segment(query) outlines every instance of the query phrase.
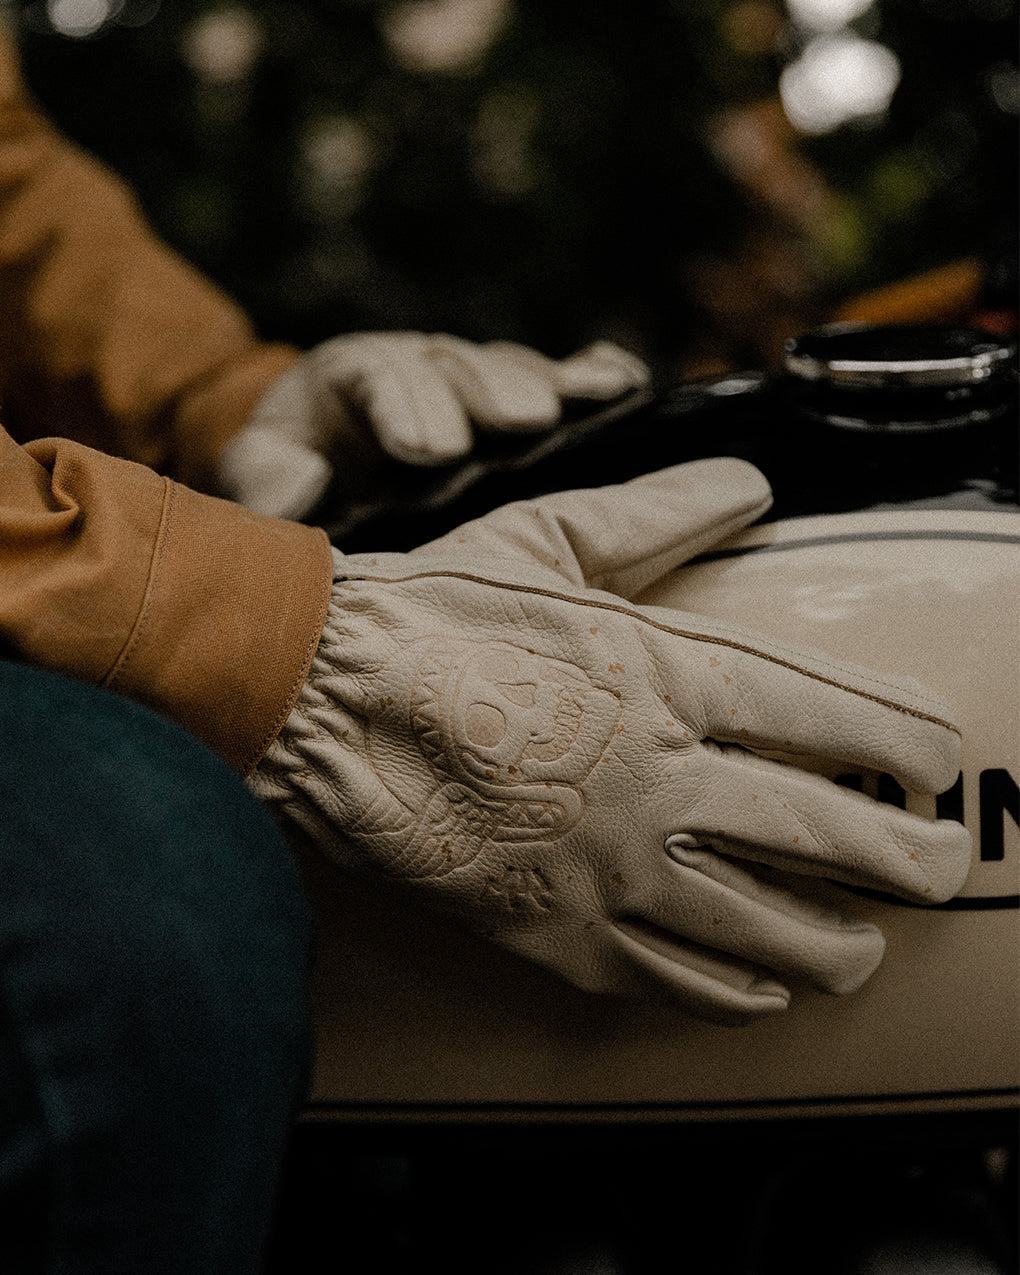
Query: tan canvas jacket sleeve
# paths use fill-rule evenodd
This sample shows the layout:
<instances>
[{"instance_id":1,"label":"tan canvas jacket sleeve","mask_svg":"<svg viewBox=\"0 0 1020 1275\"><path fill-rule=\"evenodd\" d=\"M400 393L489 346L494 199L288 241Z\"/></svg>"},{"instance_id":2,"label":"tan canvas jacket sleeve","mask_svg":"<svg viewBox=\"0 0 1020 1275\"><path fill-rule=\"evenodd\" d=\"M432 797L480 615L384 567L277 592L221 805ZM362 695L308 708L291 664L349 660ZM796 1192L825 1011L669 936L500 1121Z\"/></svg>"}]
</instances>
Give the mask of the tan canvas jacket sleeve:
<instances>
[{"instance_id":1,"label":"tan canvas jacket sleeve","mask_svg":"<svg viewBox=\"0 0 1020 1275\"><path fill-rule=\"evenodd\" d=\"M189 489L208 486L216 457L269 384L298 356L293 348L260 343L242 312L153 236L123 183L60 136L29 102L21 82L15 49L0 30L0 422L0 598L0 653L114 689L149 704L197 735L242 773L254 766L283 723L304 680L324 619L332 574L328 542L321 532L257 515Z\"/></svg>"},{"instance_id":2,"label":"tan canvas jacket sleeve","mask_svg":"<svg viewBox=\"0 0 1020 1275\"><path fill-rule=\"evenodd\" d=\"M62 137L31 103L21 81L15 48L0 28L0 421L19 441L50 436L67 437L150 466L202 490L210 490L214 463L227 440L242 427L266 387L299 356L293 347L260 342L242 311L154 236L122 181Z\"/></svg>"},{"instance_id":3,"label":"tan canvas jacket sleeve","mask_svg":"<svg viewBox=\"0 0 1020 1275\"><path fill-rule=\"evenodd\" d=\"M243 774L252 768L280 729L304 681L324 623L332 576L329 542L322 531L253 514L240 506L195 492L148 469L65 440L41 440L22 447L0 429L0 637L5 653L42 667L115 689L164 713L204 741Z\"/></svg>"}]
</instances>

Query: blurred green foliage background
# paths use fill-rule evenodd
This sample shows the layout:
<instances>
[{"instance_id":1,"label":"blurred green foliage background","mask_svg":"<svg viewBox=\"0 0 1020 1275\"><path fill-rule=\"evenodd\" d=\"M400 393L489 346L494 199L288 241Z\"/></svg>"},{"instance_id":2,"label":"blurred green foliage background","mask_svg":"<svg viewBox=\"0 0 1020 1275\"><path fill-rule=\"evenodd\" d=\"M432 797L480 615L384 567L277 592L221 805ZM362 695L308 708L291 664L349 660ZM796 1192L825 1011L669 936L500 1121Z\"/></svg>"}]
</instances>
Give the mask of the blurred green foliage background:
<instances>
[{"instance_id":1,"label":"blurred green foliage background","mask_svg":"<svg viewBox=\"0 0 1020 1275\"><path fill-rule=\"evenodd\" d=\"M512 338L558 355L602 335L623 341L670 376L712 369L719 364L773 362L784 337L825 316L844 295L964 256L979 255L1007 276L1015 254L1018 90L1014 0L812 0L672 0L252 0L9 0L0 7L16 31L31 91L63 130L125 175L161 234L246 306L265 335L307 344L349 329L444 329L475 339ZM791 126L780 95L781 77L829 40L892 51L899 81L889 105L815 133ZM818 93L840 88L829 60ZM868 87L864 63L841 88Z\"/></svg>"}]
</instances>

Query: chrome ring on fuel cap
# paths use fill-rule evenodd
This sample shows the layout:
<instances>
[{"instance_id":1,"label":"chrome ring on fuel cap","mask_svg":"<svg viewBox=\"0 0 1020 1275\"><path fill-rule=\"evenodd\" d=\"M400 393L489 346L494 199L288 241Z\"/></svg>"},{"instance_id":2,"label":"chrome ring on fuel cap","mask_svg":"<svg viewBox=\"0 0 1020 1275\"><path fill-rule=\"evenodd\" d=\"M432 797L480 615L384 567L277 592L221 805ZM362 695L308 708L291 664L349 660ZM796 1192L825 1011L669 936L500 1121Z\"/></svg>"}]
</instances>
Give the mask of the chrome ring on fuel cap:
<instances>
[{"instance_id":1,"label":"chrome ring on fuel cap","mask_svg":"<svg viewBox=\"0 0 1020 1275\"><path fill-rule=\"evenodd\" d=\"M1009 370L1015 355L1015 345L992 334L965 327L945 325L897 325L879 326L855 323L843 323L825 326L787 342L784 351L784 370L799 380L850 389L882 388L886 389L956 387L979 384Z\"/></svg>"}]
</instances>

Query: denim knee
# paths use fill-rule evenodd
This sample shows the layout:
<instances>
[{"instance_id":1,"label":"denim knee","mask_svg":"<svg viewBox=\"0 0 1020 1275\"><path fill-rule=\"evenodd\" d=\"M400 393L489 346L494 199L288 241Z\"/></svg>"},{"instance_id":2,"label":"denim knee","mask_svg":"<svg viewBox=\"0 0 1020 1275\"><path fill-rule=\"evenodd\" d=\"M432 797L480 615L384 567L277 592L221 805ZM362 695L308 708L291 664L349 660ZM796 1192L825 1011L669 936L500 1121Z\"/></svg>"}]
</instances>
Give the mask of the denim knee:
<instances>
[{"instance_id":1,"label":"denim knee","mask_svg":"<svg viewBox=\"0 0 1020 1275\"><path fill-rule=\"evenodd\" d=\"M194 1269L243 1269L245 1265L210 1254L243 1251L251 1236L223 1237L234 1211L249 1217L234 1230L257 1231L268 1208L278 1153L302 1086L308 1057L307 984L311 924L296 871L278 831L238 778L200 744L155 714L106 692L6 662L0 671L0 851L0 997L36 1086L51 1162L47 1170L65 1243L96 1255L96 1268L127 1269L139 1255L116 1256L131 1215L150 1230L185 1228L195 1249ZM189 1270L190 1257L169 1254L166 1269ZM163 1269L150 1253L145 1270Z\"/></svg>"}]
</instances>

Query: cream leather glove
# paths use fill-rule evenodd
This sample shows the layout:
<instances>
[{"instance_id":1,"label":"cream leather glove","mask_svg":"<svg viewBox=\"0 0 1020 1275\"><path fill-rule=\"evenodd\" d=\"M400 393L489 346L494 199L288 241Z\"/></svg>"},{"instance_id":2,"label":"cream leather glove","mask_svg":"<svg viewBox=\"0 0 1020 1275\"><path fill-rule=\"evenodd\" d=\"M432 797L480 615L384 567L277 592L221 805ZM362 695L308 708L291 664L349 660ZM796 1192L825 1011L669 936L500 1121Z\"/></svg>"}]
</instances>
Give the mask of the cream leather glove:
<instances>
[{"instance_id":1,"label":"cream leather glove","mask_svg":"<svg viewBox=\"0 0 1020 1275\"><path fill-rule=\"evenodd\" d=\"M219 475L222 493L258 512L286 518L302 518L320 501L332 477L334 464L341 466L354 494L363 496L381 453L413 465L438 466L466 455L473 447L474 430L525 433L550 429L560 418L563 399L607 400L647 383L650 373L641 361L609 342L599 342L559 362L510 341L478 345L451 336L408 333L377 333L338 337L314 348L272 384L257 405L246 427L229 443L220 460ZM382 452L372 448L363 428L366 424Z\"/></svg>"},{"instance_id":2,"label":"cream leather glove","mask_svg":"<svg viewBox=\"0 0 1020 1275\"><path fill-rule=\"evenodd\" d=\"M544 964L585 989L627 993L659 987L698 1015L737 1021L786 1007L789 979L839 994L857 988L879 964L884 940L836 903L847 895L821 877L877 888L920 902L945 901L962 887L971 854L968 834L959 823L927 821L838 786L807 765L887 770L914 791L943 791L959 773L959 742L948 707L914 680L876 673L726 624L627 601L681 562L753 520L771 501L764 477L744 462L724 458L680 466L621 485L509 505L409 554L336 556L329 615L310 675L288 722L251 779L258 795L336 861L440 908L499 944Z\"/></svg>"}]
</instances>

